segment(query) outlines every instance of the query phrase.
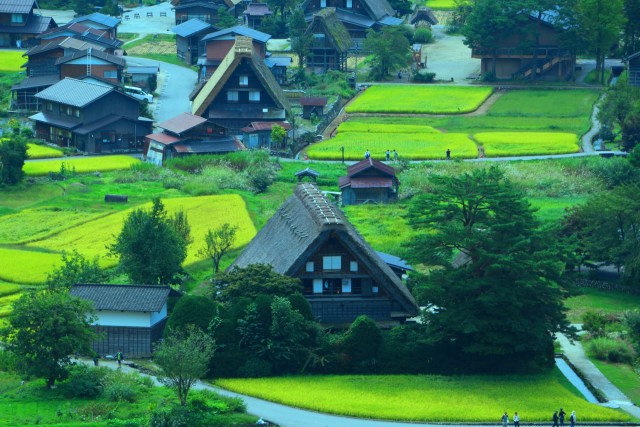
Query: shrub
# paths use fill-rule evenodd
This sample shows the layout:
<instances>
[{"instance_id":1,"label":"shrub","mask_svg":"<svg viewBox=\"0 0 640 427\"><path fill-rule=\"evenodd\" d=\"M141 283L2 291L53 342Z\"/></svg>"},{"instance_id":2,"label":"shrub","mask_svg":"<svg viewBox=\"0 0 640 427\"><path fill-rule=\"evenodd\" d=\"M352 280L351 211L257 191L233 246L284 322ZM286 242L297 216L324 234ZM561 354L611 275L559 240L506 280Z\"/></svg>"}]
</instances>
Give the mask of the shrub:
<instances>
[{"instance_id":1,"label":"shrub","mask_svg":"<svg viewBox=\"0 0 640 427\"><path fill-rule=\"evenodd\" d=\"M135 384L130 381L125 380L121 382L118 378L113 378L105 388L104 391L104 395L111 401L115 401L119 402L123 401L130 402L135 402L137 399L138 390ZM123 379L123 375L120 379Z\"/></svg>"},{"instance_id":2,"label":"shrub","mask_svg":"<svg viewBox=\"0 0 640 427\"><path fill-rule=\"evenodd\" d=\"M12 352L8 350L0 350L0 371L7 372L16 372L16 369L18 360L16 355Z\"/></svg>"},{"instance_id":3,"label":"shrub","mask_svg":"<svg viewBox=\"0 0 640 427\"><path fill-rule=\"evenodd\" d=\"M377 362L377 356L383 342L383 337L381 332L375 322L366 315L362 315L355 320L338 342L338 346L343 353L345 357L344 361L347 367L358 370L371 370Z\"/></svg>"},{"instance_id":4,"label":"shrub","mask_svg":"<svg viewBox=\"0 0 640 427\"><path fill-rule=\"evenodd\" d=\"M247 170L248 177L251 184L252 188L255 193L261 193L265 191L274 181L276 177L276 173L274 169L271 165L267 164L261 165L255 165Z\"/></svg>"},{"instance_id":5,"label":"shrub","mask_svg":"<svg viewBox=\"0 0 640 427\"><path fill-rule=\"evenodd\" d=\"M216 304L207 297L192 295L185 295L176 304L167 324L167 331L182 330L186 329L187 325L192 324L198 327L203 331L207 331L210 323L216 314Z\"/></svg>"},{"instance_id":6,"label":"shrub","mask_svg":"<svg viewBox=\"0 0 640 427\"><path fill-rule=\"evenodd\" d=\"M430 29L426 27L421 27L417 29L416 30L413 35L413 43L429 43L433 42L433 35Z\"/></svg>"},{"instance_id":7,"label":"shrub","mask_svg":"<svg viewBox=\"0 0 640 427\"><path fill-rule=\"evenodd\" d=\"M417 83L431 83L434 81L436 74L432 72L424 73L424 74L417 72L415 72L412 77L412 80Z\"/></svg>"},{"instance_id":8,"label":"shrub","mask_svg":"<svg viewBox=\"0 0 640 427\"><path fill-rule=\"evenodd\" d=\"M172 406L160 406L151 412L149 427L195 427L192 423L189 416L189 408L178 405L174 405Z\"/></svg>"},{"instance_id":9,"label":"shrub","mask_svg":"<svg viewBox=\"0 0 640 427\"><path fill-rule=\"evenodd\" d=\"M640 311L639 309L625 311L623 319L625 324L629 330L629 335L632 341L639 345L640 345Z\"/></svg>"},{"instance_id":10,"label":"shrub","mask_svg":"<svg viewBox=\"0 0 640 427\"><path fill-rule=\"evenodd\" d=\"M59 387L64 395L69 398L80 397L94 398L100 395L104 390L110 371L107 367L94 368L81 364L72 367L69 372L69 376L65 381L61 383Z\"/></svg>"},{"instance_id":11,"label":"shrub","mask_svg":"<svg viewBox=\"0 0 640 427\"><path fill-rule=\"evenodd\" d=\"M588 332L594 336L603 336L605 332L606 327L609 322L607 316L601 313L592 311L588 311L583 314L582 319L583 324L582 329Z\"/></svg>"},{"instance_id":12,"label":"shrub","mask_svg":"<svg viewBox=\"0 0 640 427\"><path fill-rule=\"evenodd\" d=\"M267 377L272 375L273 368L270 362L256 358L252 358L248 360L239 368L237 373L239 377L252 378Z\"/></svg>"},{"instance_id":13,"label":"shrub","mask_svg":"<svg viewBox=\"0 0 640 427\"><path fill-rule=\"evenodd\" d=\"M628 344L621 340L601 337L589 340L587 347L587 352L593 357L600 360L616 363L632 363L635 354Z\"/></svg>"},{"instance_id":14,"label":"shrub","mask_svg":"<svg viewBox=\"0 0 640 427\"><path fill-rule=\"evenodd\" d=\"M630 162L623 158L613 158L606 161L598 162L593 165L593 170L596 176L600 178L608 189L635 181L638 176L638 169L632 166Z\"/></svg>"}]
</instances>

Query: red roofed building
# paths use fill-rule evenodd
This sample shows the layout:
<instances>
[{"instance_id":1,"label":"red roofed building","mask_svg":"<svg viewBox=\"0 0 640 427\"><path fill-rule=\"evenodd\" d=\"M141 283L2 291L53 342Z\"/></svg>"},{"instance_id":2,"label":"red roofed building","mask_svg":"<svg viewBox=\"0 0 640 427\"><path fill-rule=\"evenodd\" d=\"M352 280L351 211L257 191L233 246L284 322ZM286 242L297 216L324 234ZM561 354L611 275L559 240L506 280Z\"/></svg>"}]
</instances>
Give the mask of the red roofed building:
<instances>
[{"instance_id":1,"label":"red roofed building","mask_svg":"<svg viewBox=\"0 0 640 427\"><path fill-rule=\"evenodd\" d=\"M271 134L273 126L277 125L285 129L287 132L291 130L291 125L287 122L280 121L276 122L251 122L249 126L243 128L243 139L247 147L251 149L262 148L276 149L282 147L276 147L271 140Z\"/></svg>"},{"instance_id":2,"label":"red roofed building","mask_svg":"<svg viewBox=\"0 0 640 427\"><path fill-rule=\"evenodd\" d=\"M367 203L387 203L397 199L398 193L398 188L400 183L395 174L395 170L391 167L379 161L368 158L348 167L347 175L339 178L339 184L342 194L342 201L343 205L349 205Z\"/></svg>"}]
</instances>

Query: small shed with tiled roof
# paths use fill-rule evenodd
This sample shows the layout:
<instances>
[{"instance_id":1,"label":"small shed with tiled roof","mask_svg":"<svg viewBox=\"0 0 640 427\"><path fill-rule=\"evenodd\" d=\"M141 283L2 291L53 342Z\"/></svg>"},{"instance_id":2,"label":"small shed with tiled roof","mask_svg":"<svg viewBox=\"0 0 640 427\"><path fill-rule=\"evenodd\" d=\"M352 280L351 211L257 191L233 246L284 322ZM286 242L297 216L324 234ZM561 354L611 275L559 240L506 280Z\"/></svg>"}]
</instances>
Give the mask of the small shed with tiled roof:
<instances>
[{"instance_id":1,"label":"small shed with tiled roof","mask_svg":"<svg viewBox=\"0 0 640 427\"><path fill-rule=\"evenodd\" d=\"M417 26L424 25L430 27L433 25L437 25L439 21L438 20L431 9L423 6L424 7L418 7L414 12L411 18L410 23Z\"/></svg>"},{"instance_id":2,"label":"small shed with tiled roof","mask_svg":"<svg viewBox=\"0 0 640 427\"><path fill-rule=\"evenodd\" d=\"M230 269L246 267L251 264L261 263L271 265L277 273L300 279L302 292L310 305L315 319L323 324L338 327L348 325L360 315L367 315L383 326L396 324L416 315L419 309L411 293L394 272L356 230L340 209L328 200L314 183L298 183L293 195L289 197L233 263Z\"/></svg>"},{"instance_id":3,"label":"small shed with tiled roof","mask_svg":"<svg viewBox=\"0 0 640 427\"><path fill-rule=\"evenodd\" d=\"M95 331L102 335L92 343L93 348L100 356L113 355L120 350L126 358L139 357L150 357L153 349L153 344L161 338L167 319L167 301L170 296L179 294L167 286L91 284L76 284L71 287L70 294L92 303L96 312L97 318L94 324Z\"/></svg>"},{"instance_id":4,"label":"small shed with tiled roof","mask_svg":"<svg viewBox=\"0 0 640 427\"><path fill-rule=\"evenodd\" d=\"M311 119L315 115L316 117L320 117L324 116L324 109L328 101L326 97L303 97L298 100L303 109L302 117L305 119Z\"/></svg>"},{"instance_id":5,"label":"small shed with tiled roof","mask_svg":"<svg viewBox=\"0 0 640 427\"><path fill-rule=\"evenodd\" d=\"M307 67L318 73L323 73L329 70L333 70L346 71L348 50L352 44L352 40L346 28L337 17L335 8L326 8L316 13L305 34L312 37L312 41L307 58Z\"/></svg>"},{"instance_id":6,"label":"small shed with tiled roof","mask_svg":"<svg viewBox=\"0 0 640 427\"><path fill-rule=\"evenodd\" d=\"M193 18L171 29L172 32L176 34L176 46L178 58L189 64L195 65L199 56L205 53L205 45L201 40L208 34L217 31L217 28L212 25L197 18Z\"/></svg>"},{"instance_id":7,"label":"small shed with tiled roof","mask_svg":"<svg viewBox=\"0 0 640 427\"><path fill-rule=\"evenodd\" d=\"M258 3L250 2L243 13L245 25L251 28L256 28L260 26L264 18L268 17L273 15L273 13L269 8L269 6L265 3Z\"/></svg>"},{"instance_id":8,"label":"small shed with tiled roof","mask_svg":"<svg viewBox=\"0 0 640 427\"><path fill-rule=\"evenodd\" d=\"M367 158L359 162L348 167L347 171L347 175L339 178L339 186L342 193L342 199L343 205L348 205L368 203L387 203L396 200L398 195L398 190L400 183L396 176L395 171L392 167L371 158Z\"/></svg>"},{"instance_id":9,"label":"small shed with tiled roof","mask_svg":"<svg viewBox=\"0 0 640 427\"><path fill-rule=\"evenodd\" d=\"M280 126L287 132L292 129L291 125L288 122L280 121L274 122L252 122L247 126L242 129L243 135L243 140L247 148L252 149L260 148L279 149L284 147L276 146L271 140L271 134L274 126ZM282 145L286 146L286 137L282 144Z\"/></svg>"}]
</instances>

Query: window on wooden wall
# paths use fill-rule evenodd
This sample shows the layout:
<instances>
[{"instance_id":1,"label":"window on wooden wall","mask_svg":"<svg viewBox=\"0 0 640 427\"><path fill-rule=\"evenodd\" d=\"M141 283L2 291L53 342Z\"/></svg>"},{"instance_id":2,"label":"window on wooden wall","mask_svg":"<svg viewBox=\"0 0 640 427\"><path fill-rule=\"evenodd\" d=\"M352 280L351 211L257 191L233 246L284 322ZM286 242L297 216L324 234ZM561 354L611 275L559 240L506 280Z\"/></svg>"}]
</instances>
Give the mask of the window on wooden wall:
<instances>
[{"instance_id":1,"label":"window on wooden wall","mask_svg":"<svg viewBox=\"0 0 640 427\"><path fill-rule=\"evenodd\" d=\"M341 256L323 256L323 270L341 270Z\"/></svg>"},{"instance_id":2,"label":"window on wooden wall","mask_svg":"<svg viewBox=\"0 0 640 427\"><path fill-rule=\"evenodd\" d=\"M342 279L342 287L341 289L343 294L346 293L351 293L352 291L352 286L351 279Z\"/></svg>"},{"instance_id":3,"label":"window on wooden wall","mask_svg":"<svg viewBox=\"0 0 640 427\"><path fill-rule=\"evenodd\" d=\"M250 91L249 94L249 101L252 102L259 102L260 100L260 91Z\"/></svg>"},{"instance_id":4,"label":"window on wooden wall","mask_svg":"<svg viewBox=\"0 0 640 427\"><path fill-rule=\"evenodd\" d=\"M314 272L314 262L312 261L310 261L306 263L306 272Z\"/></svg>"},{"instance_id":5,"label":"window on wooden wall","mask_svg":"<svg viewBox=\"0 0 640 427\"><path fill-rule=\"evenodd\" d=\"M323 292L323 280L321 279L314 279L313 282L313 293L316 294L322 294Z\"/></svg>"},{"instance_id":6,"label":"window on wooden wall","mask_svg":"<svg viewBox=\"0 0 640 427\"><path fill-rule=\"evenodd\" d=\"M239 85L242 86L248 86L248 76L244 75L240 75L242 76L239 76Z\"/></svg>"},{"instance_id":7,"label":"window on wooden wall","mask_svg":"<svg viewBox=\"0 0 640 427\"><path fill-rule=\"evenodd\" d=\"M353 7L352 0L346 0L346 8L351 8Z\"/></svg>"},{"instance_id":8,"label":"window on wooden wall","mask_svg":"<svg viewBox=\"0 0 640 427\"><path fill-rule=\"evenodd\" d=\"M238 91L227 91L227 101L230 102L238 102L239 100L239 95Z\"/></svg>"},{"instance_id":9,"label":"window on wooden wall","mask_svg":"<svg viewBox=\"0 0 640 427\"><path fill-rule=\"evenodd\" d=\"M103 72L103 76L104 78L117 79L117 70L106 70Z\"/></svg>"},{"instance_id":10,"label":"window on wooden wall","mask_svg":"<svg viewBox=\"0 0 640 427\"><path fill-rule=\"evenodd\" d=\"M353 272L357 272L358 270L358 265L357 261L350 261L350 271Z\"/></svg>"}]
</instances>

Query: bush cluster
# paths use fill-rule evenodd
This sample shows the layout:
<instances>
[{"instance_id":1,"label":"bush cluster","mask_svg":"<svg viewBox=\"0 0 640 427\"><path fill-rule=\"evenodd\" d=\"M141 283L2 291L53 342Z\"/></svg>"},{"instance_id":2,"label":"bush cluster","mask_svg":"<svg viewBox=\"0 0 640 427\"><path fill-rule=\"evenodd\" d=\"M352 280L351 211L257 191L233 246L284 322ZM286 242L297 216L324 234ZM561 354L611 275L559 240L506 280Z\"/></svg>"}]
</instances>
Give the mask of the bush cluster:
<instances>
[{"instance_id":1,"label":"bush cluster","mask_svg":"<svg viewBox=\"0 0 640 427\"><path fill-rule=\"evenodd\" d=\"M77 364L70 369L68 377L58 386L62 394L69 398L92 398L105 397L112 402L135 402L140 394L145 390L153 387L153 382L146 378L136 373L123 373L119 371L113 371L105 367L91 367L81 364Z\"/></svg>"},{"instance_id":2,"label":"bush cluster","mask_svg":"<svg viewBox=\"0 0 640 427\"><path fill-rule=\"evenodd\" d=\"M583 324L582 329L588 332L586 339L586 348L588 353L597 359L614 363L633 363L637 356L638 350L640 350L640 310L633 310L625 312L622 316L607 315L602 313L590 311L585 313L582 318Z\"/></svg>"}]
</instances>

